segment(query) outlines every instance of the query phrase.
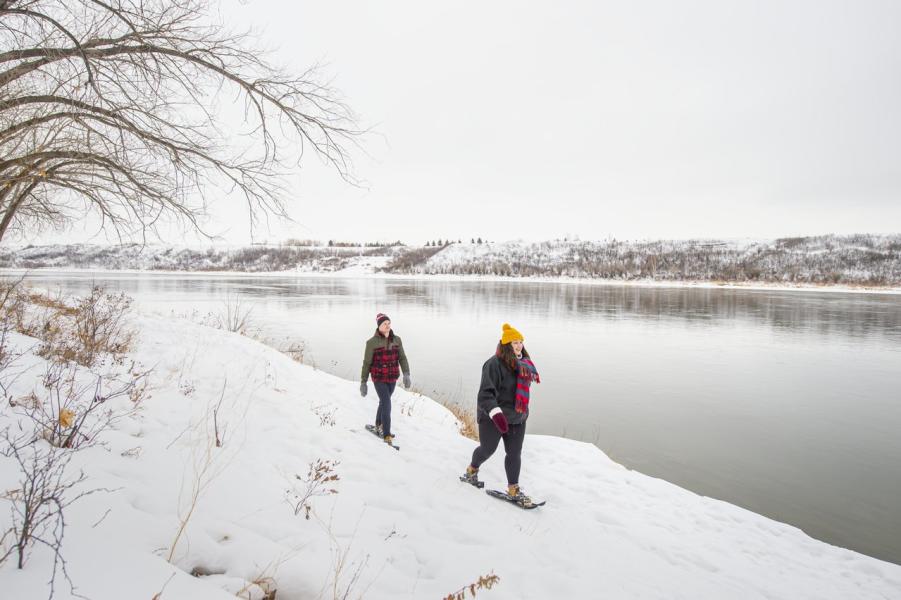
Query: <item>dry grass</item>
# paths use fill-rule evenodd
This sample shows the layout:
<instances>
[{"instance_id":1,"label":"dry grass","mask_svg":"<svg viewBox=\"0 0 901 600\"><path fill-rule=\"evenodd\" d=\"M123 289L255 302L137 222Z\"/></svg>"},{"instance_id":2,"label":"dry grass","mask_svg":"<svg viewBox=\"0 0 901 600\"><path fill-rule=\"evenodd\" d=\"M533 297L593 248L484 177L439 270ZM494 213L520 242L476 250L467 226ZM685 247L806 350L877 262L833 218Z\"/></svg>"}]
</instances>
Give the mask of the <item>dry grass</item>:
<instances>
[{"instance_id":1,"label":"dry grass","mask_svg":"<svg viewBox=\"0 0 901 600\"><path fill-rule=\"evenodd\" d=\"M67 298L59 294L54 296L25 287L20 280L0 282L0 319L18 332L42 341L37 353L45 359L63 362L73 362L86 367L92 367L102 355L108 355L120 362L133 343L135 334L126 323L132 300L123 293L116 294L108 293L101 287L95 286L88 295L80 298Z\"/></svg>"},{"instance_id":2,"label":"dry grass","mask_svg":"<svg viewBox=\"0 0 901 600\"><path fill-rule=\"evenodd\" d=\"M478 427L476 417L474 410L465 408L457 400L459 394L454 398L443 397L435 390L428 394L420 387L414 385L407 391L422 396L428 396L441 404L451 412L458 422L458 429L461 435L475 441L479 441Z\"/></svg>"},{"instance_id":3,"label":"dry grass","mask_svg":"<svg viewBox=\"0 0 901 600\"><path fill-rule=\"evenodd\" d=\"M75 305L64 312L59 309L44 324L38 336L43 342L37 353L45 358L67 362L71 361L87 367L93 366L101 355L108 355L117 361L121 360L134 342L135 332L125 324L132 300L123 293L114 294L105 292L103 288L95 286L90 294L77 300Z\"/></svg>"},{"instance_id":4,"label":"dry grass","mask_svg":"<svg viewBox=\"0 0 901 600\"><path fill-rule=\"evenodd\" d=\"M490 589L499 583L500 579L497 575L490 573L489 575L481 576L474 582L444 597L444 600L465 600L468 591L470 597L475 598L477 590Z\"/></svg>"},{"instance_id":5,"label":"dry grass","mask_svg":"<svg viewBox=\"0 0 901 600\"><path fill-rule=\"evenodd\" d=\"M478 427L474 411L466 409L453 402L441 402L458 420L458 426L460 434L472 440L479 441Z\"/></svg>"},{"instance_id":6,"label":"dry grass","mask_svg":"<svg viewBox=\"0 0 901 600\"><path fill-rule=\"evenodd\" d=\"M236 597L249 600L255 597L260 597L257 595L262 593L261 600L276 600L277 586L274 578L267 575L260 575L252 581L248 583L236 593Z\"/></svg>"},{"instance_id":7,"label":"dry grass","mask_svg":"<svg viewBox=\"0 0 901 600\"><path fill-rule=\"evenodd\" d=\"M53 297L49 295L27 289L23 294L24 301L30 304L56 310L60 315L73 316L78 313L76 309L66 303L64 298L60 293Z\"/></svg>"},{"instance_id":8,"label":"dry grass","mask_svg":"<svg viewBox=\"0 0 901 600\"><path fill-rule=\"evenodd\" d=\"M236 294L228 293L226 297L219 319L219 328L244 335L252 325L252 321L251 316L254 309L254 305L248 305Z\"/></svg>"}]
</instances>

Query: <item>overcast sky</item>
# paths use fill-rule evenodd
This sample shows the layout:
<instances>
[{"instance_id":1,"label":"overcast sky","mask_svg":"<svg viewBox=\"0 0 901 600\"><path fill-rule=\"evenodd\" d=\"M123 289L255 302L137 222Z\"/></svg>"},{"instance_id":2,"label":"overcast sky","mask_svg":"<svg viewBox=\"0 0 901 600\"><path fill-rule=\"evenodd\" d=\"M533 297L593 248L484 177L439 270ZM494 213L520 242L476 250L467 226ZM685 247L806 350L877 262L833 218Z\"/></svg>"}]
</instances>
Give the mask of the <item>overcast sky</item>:
<instances>
[{"instance_id":1,"label":"overcast sky","mask_svg":"<svg viewBox=\"0 0 901 600\"><path fill-rule=\"evenodd\" d=\"M353 188L313 160L290 183L294 224L271 223L256 239L399 239L414 243L438 238L547 239L576 234L583 239L619 238L772 237L803 234L901 231L901 2L815 0L579 2L290 2L271 0L229 0L223 4L222 19L233 28L256 27L276 60L298 70L320 61L363 124L379 133L363 139L365 151L354 154L356 173L366 185ZM213 203L217 215L206 227L234 244L251 241L245 215L237 200ZM90 233L79 227L65 234L44 235L41 241L84 239Z\"/></svg>"}]
</instances>

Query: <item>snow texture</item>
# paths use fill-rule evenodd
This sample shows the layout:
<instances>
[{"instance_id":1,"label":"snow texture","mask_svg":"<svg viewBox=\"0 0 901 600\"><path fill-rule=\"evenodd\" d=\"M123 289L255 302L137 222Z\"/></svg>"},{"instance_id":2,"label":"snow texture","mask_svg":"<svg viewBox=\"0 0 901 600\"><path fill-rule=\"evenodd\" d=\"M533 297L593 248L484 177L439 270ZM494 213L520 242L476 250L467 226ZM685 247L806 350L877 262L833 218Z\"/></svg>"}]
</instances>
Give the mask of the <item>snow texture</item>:
<instances>
[{"instance_id":1,"label":"snow texture","mask_svg":"<svg viewBox=\"0 0 901 600\"><path fill-rule=\"evenodd\" d=\"M261 598L267 586L282 600L343 597L372 599L441 598L491 572L501 577L497 587L477 592L484 599L613 598L678 599L901 599L901 567L817 541L797 529L624 468L592 445L554 437L528 435L523 449L523 490L549 502L538 510L523 511L488 497L485 493L458 480L476 443L459 435L453 415L431 399L397 388L393 416L400 452L393 451L363 429L375 414L376 394L361 399L357 384L320 372L246 337L180 320L138 316L139 343L130 356L152 370L152 393L136 416L121 420L103 437L104 446L77 451L72 465L89 475L84 487L116 490L86 497L69 507L63 551L77 592L94 600L159 599L224 600L235 596ZM0 566L2 598L40 599L47 596L51 557L38 546L21 572L11 560ZM337 461L336 493L313 497L311 519L294 513L287 491L303 486L311 463L320 459ZM218 420L225 430L223 446L213 447L201 494L169 564L168 557L211 437L211 412L222 397ZM25 352L11 395L42 394L43 360L31 353L37 340L11 333L13 347ZM483 466L481 476L491 488L505 485L501 450ZM15 488L19 474L13 461L0 457L0 490ZM538 392L532 410L553 410L553 401ZM16 414L7 407L0 411L1 426L14 424ZM57 599L71 598L68 585L57 580ZM8 511L0 511L0 530L10 527Z\"/></svg>"}]
</instances>

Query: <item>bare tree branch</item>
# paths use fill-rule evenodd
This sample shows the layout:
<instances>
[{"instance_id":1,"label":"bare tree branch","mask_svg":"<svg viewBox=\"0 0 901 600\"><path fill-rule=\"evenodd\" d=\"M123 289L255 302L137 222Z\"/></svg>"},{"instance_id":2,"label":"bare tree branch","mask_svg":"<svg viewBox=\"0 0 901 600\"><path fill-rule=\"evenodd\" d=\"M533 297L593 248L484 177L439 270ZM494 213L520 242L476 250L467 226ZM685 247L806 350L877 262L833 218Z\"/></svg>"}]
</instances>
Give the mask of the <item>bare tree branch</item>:
<instances>
[{"instance_id":1,"label":"bare tree branch","mask_svg":"<svg viewBox=\"0 0 901 600\"><path fill-rule=\"evenodd\" d=\"M0 240L11 228L22 232L72 221L74 199L79 199L116 233L153 231L163 216L171 216L202 232L199 224L207 208L202 192L212 184L238 191L247 203L251 229L262 215L287 216L281 177L293 168L308 147L345 180L355 185L347 153L363 132L356 128L354 116L331 87L321 82L316 66L298 75L288 74L268 63L247 34L227 33L208 17L212 0L72 0L63 4L52 0L0 0L0 48L0 100ZM231 89L244 105L243 132L222 126L215 99Z\"/></svg>"}]
</instances>

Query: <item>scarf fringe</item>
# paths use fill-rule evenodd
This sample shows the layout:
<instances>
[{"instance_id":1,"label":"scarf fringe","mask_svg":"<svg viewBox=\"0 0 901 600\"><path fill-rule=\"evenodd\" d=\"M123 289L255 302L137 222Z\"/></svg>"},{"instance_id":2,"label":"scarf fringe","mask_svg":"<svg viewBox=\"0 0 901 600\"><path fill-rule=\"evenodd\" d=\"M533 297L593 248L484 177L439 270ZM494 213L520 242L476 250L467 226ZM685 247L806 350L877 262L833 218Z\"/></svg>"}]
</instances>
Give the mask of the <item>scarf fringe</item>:
<instances>
[{"instance_id":1,"label":"scarf fringe","mask_svg":"<svg viewBox=\"0 0 901 600\"><path fill-rule=\"evenodd\" d=\"M540 383L540 378L537 369L530 358L517 359L517 384L515 408L516 412L523 413L528 409L530 387L532 382Z\"/></svg>"}]
</instances>

